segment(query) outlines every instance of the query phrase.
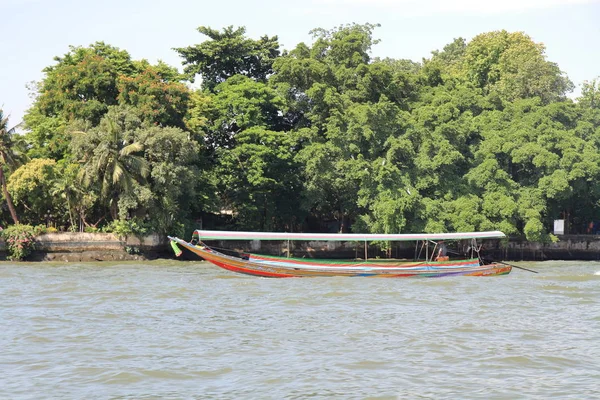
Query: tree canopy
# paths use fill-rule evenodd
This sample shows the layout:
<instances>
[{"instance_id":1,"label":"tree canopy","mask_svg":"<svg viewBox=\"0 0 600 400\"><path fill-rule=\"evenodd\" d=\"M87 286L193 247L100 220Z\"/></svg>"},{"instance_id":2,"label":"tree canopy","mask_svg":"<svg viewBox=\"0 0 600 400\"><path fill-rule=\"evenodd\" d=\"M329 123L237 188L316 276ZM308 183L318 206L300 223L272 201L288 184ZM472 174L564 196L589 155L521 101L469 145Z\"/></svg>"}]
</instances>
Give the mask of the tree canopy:
<instances>
[{"instance_id":1,"label":"tree canopy","mask_svg":"<svg viewBox=\"0 0 600 400\"><path fill-rule=\"evenodd\" d=\"M250 39L245 36L246 31L244 27L235 28L231 26L224 28L222 32L202 25L197 30L210 39L199 44L182 48L175 49L184 60L185 72L193 82L196 74L201 77L203 87L210 90L234 75L242 75L264 83L272 72L272 63L280 55L278 37L264 36L257 40Z\"/></svg>"},{"instance_id":2,"label":"tree canopy","mask_svg":"<svg viewBox=\"0 0 600 400\"><path fill-rule=\"evenodd\" d=\"M205 41L174 49L182 58L183 72L166 64L133 59L127 51L99 41L87 47L72 47L45 69L43 79L34 87L36 98L25 118L26 133L17 139L3 120L2 151L6 158L0 177L6 176L5 199L15 198L15 210L30 224L51 223L63 229L95 229L125 220L158 232L179 234L197 227L278 231L411 232L499 230L533 240L549 240L553 219L566 219L571 232L586 232L590 222L600 220L600 91L597 77L583 83L580 99L567 98L574 85L555 63L547 59L545 46L522 32L492 31L468 39L456 38L421 61L372 57L378 24L348 24L329 29L313 29L311 43L300 43L290 50L281 50L277 36L248 37L244 27L198 28ZM18 139L25 139L29 163L8 164L9 156L19 153ZM196 78L200 88L191 89ZM3 209L4 223L10 219Z\"/></svg>"}]
</instances>

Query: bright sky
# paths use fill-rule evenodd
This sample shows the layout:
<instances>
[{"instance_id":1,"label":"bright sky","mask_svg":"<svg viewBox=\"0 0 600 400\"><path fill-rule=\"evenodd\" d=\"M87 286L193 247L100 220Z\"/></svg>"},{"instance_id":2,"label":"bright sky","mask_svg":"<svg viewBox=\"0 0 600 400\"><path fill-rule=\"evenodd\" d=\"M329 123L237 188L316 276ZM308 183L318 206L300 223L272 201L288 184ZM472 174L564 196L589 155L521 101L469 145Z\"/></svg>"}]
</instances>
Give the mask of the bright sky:
<instances>
[{"instance_id":1,"label":"bright sky","mask_svg":"<svg viewBox=\"0 0 600 400\"><path fill-rule=\"evenodd\" d=\"M317 27L329 29L348 23L378 23L382 26L375 30L374 37L382 41L372 49L374 56L420 60L459 36L469 39L480 33L503 29L510 31L524 31L536 41L546 44L548 59L557 63L576 85L600 76L600 0L294 0L230 0L224 1L203 0L0 0L0 47L2 54L0 65L0 106L10 117L9 126L15 126L32 103L26 83L42 79L42 68L54 63L53 57L66 54L69 45L86 46L96 41L103 41L128 51L134 59L144 58L154 62L160 59L181 69L181 60L172 49L202 42L205 38L195 30L202 25L217 29L227 26L246 26L248 37L257 38L263 35L278 36L283 49L292 49L300 42L311 43L310 30Z\"/></svg>"}]
</instances>

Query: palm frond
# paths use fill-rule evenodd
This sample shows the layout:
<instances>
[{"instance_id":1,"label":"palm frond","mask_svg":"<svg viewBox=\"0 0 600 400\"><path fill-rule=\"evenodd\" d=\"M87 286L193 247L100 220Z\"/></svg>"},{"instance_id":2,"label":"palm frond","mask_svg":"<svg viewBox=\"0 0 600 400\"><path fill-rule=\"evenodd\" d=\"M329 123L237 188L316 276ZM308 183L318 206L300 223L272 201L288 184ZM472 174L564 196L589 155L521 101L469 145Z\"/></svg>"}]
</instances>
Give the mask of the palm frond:
<instances>
[{"instance_id":1,"label":"palm frond","mask_svg":"<svg viewBox=\"0 0 600 400\"><path fill-rule=\"evenodd\" d=\"M137 172L142 178L146 178L149 175L150 169L149 163L144 158L135 156L127 157L126 161L133 171Z\"/></svg>"},{"instance_id":2,"label":"palm frond","mask_svg":"<svg viewBox=\"0 0 600 400\"><path fill-rule=\"evenodd\" d=\"M90 183L89 179L89 175L87 172L86 168L82 168L78 173L77 176L78 180L84 185L82 186L88 187Z\"/></svg>"},{"instance_id":3,"label":"palm frond","mask_svg":"<svg viewBox=\"0 0 600 400\"><path fill-rule=\"evenodd\" d=\"M16 134L16 127L8 128L8 116L4 117L3 110L0 109L0 163L5 166L11 171L13 171L21 165L26 159L19 150L19 145L24 141L20 136Z\"/></svg>"},{"instance_id":4,"label":"palm frond","mask_svg":"<svg viewBox=\"0 0 600 400\"><path fill-rule=\"evenodd\" d=\"M124 174L120 184L123 189L124 193L129 193L132 191L133 187L133 180L130 174L126 173L127 174Z\"/></svg>"},{"instance_id":5,"label":"palm frond","mask_svg":"<svg viewBox=\"0 0 600 400\"><path fill-rule=\"evenodd\" d=\"M112 172L112 184L114 185L118 184L121 180L125 173L125 171L123 167L120 163L116 162L114 168Z\"/></svg>"},{"instance_id":6,"label":"palm frond","mask_svg":"<svg viewBox=\"0 0 600 400\"><path fill-rule=\"evenodd\" d=\"M102 179L101 196L104 198L108 198L112 186L108 174L104 174Z\"/></svg>"},{"instance_id":7,"label":"palm frond","mask_svg":"<svg viewBox=\"0 0 600 400\"><path fill-rule=\"evenodd\" d=\"M120 150L120 156L126 156L130 155L143 151L144 147L141 143L137 142L135 142L131 144L124 147Z\"/></svg>"}]
</instances>

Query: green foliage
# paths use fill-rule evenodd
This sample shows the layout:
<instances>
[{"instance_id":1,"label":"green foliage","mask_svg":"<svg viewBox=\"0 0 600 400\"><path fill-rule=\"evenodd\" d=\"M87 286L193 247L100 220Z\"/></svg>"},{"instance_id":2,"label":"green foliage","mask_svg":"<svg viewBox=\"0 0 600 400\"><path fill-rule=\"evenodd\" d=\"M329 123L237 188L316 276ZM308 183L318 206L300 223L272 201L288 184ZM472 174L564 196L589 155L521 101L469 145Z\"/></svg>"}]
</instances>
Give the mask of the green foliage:
<instances>
[{"instance_id":1,"label":"green foliage","mask_svg":"<svg viewBox=\"0 0 600 400\"><path fill-rule=\"evenodd\" d=\"M8 117L5 118L2 109L0 109L0 184L2 188L2 193L8 207L12 219L15 224L19 224L19 220L10 194L7 188L7 180L5 174L14 171L18 166L24 162L26 158L22 150L23 147L21 139L15 132L15 128L8 128Z\"/></svg>"},{"instance_id":2,"label":"green foliage","mask_svg":"<svg viewBox=\"0 0 600 400\"><path fill-rule=\"evenodd\" d=\"M111 223L104 227L103 231L109 233L114 233L117 237L122 238L126 238L131 235L138 236L142 236L148 233L147 226L146 228L145 224L136 219L126 220L121 219L112 221Z\"/></svg>"},{"instance_id":3,"label":"green foliage","mask_svg":"<svg viewBox=\"0 0 600 400\"><path fill-rule=\"evenodd\" d=\"M510 33L503 30L478 35L466 46L461 71L468 80L488 93L497 94L502 100L510 102L517 99L539 97L545 104L555 101L563 100L566 93L572 90L574 86L562 73L556 64L546 60L544 45L532 41L530 37L521 32Z\"/></svg>"},{"instance_id":4,"label":"green foliage","mask_svg":"<svg viewBox=\"0 0 600 400\"><path fill-rule=\"evenodd\" d=\"M208 182L209 178L204 170L200 168L200 145L189 137L189 134L177 128L150 127L138 130L135 135L144 148L144 157L147 161L151 172L148 178L149 186L146 187L149 197L148 201L144 203L151 218L154 231L161 233L170 233L177 227L179 222L191 219L203 209L209 208L215 191L213 186Z\"/></svg>"},{"instance_id":5,"label":"green foliage","mask_svg":"<svg viewBox=\"0 0 600 400\"><path fill-rule=\"evenodd\" d=\"M20 224L10 226L0 231L0 237L5 241L8 252L8 259L16 261L22 261L35 250L35 236L36 236L44 232L44 228Z\"/></svg>"},{"instance_id":6,"label":"green foliage","mask_svg":"<svg viewBox=\"0 0 600 400\"><path fill-rule=\"evenodd\" d=\"M590 81L585 81L582 86L581 92L581 96L578 100L578 104L585 109L594 110L600 109L600 79L597 78Z\"/></svg>"},{"instance_id":7,"label":"green foliage","mask_svg":"<svg viewBox=\"0 0 600 400\"><path fill-rule=\"evenodd\" d=\"M44 69L46 76L39 88L39 94L35 106L42 114L50 117L55 116L60 116L67 120L81 119L88 120L94 124L99 122L101 118L108 110L109 106L117 104L118 89L117 85L119 76L131 74L136 70L128 52L106 44L102 42L97 42L87 48L71 46L69 52L62 57L55 57L56 64Z\"/></svg>"},{"instance_id":8,"label":"green foliage","mask_svg":"<svg viewBox=\"0 0 600 400\"><path fill-rule=\"evenodd\" d=\"M236 75L214 88L215 94L211 97L210 102L205 109L205 117L209 122L204 126L205 136L204 141L210 149L225 148L230 148L235 145L236 135L246 129L253 127L264 127L268 129L281 130L283 101L273 89L263 83L257 82L241 75Z\"/></svg>"},{"instance_id":9,"label":"green foliage","mask_svg":"<svg viewBox=\"0 0 600 400\"><path fill-rule=\"evenodd\" d=\"M141 254L141 252L139 248L135 246L125 246L125 248L124 248L127 253L131 255L137 255Z\"/></svg>"},{"instance_id":10,"label":"green foliage","mask_svg":"<svg viewBox=\"0 0 600 400\"><path fill-rule=\"evenodd\" d=\"M204 128L208 125L211 103L213 96L205 94L200 91L195 91L190 94L190 99L188 105L188 110L184 120L185 126L187 130L199 136L202 134Z\"/></svg>"},{"instance_id":11,"label":"green foliage","mask_svg":"<svg viewBox=\"0 0 600 400\"><path fill-rule=\"evenodd\" d=\"M189 91L177 69L160 62L152 66L146 60L133 60L127 52L100 42L85 48L75 47L45 70L44 79L34 88L38 96L25 118L27 132L23 139L8 127L5 117L0 128L0 175L5 199L14 222L18 221L17 210L28 223L50 222L43 217L52 214L53 223L71 230L95 231L102 227L122 235L135 234L139 229L182 236L201 222L206 228L265 230L332 230L362 232L420 232L498 230L532 240L551 241L552 220L563 217L574 231L600 218L600 99L597 79L583 83L581 97L574 102L564 98L573 85L554 62L547 60L544 46L521 32L498 31L479 34L469 42L459 37L420 62L371 57L377 24L349 24L330 29L313 29L311 43L301 43L280 55L277 37L247 38L245 28L197 29L209 39L199 44L175 49L182 56L187 79L201 78L202 90ZM34 160L18 170L24 149ZM13 208L11 193L18 205Z\"/></svg>"},{"instance_id":12,"label":"green foliage","mask_svg":"<svg viewBox=\"0 0 600 400\"><path fill-rule=\"evenodd\" d=\"M61 224L67 225L68 220L68 230L73 231L77 231L77 225L75 216L78 216L80 221L95 197L80 186L78 177L80 170L79 164L62 162L57 165L55 178L50 189L50 193L53 197L55 208L55 218Z\"/></svg>"},{"instance_id":13,"label":"green foliage","mask_svg":"<svg viewBox=\"0 0 600 400\"><path fill-rule=\"evenodd\" d=\"M125 195L131 195L134 190L134 184L148 177L149 169L147 161L140 155L143 151L143 145L135 140L135 130L142 125L134 111L126 107L115 107L110 109L98 126L87 131L78 133L72 142L73 154L84 163L79 176L86 187L96 187L100 189L100 197L109 208L113 219L117 219L119 199Z\"/></svg>"},{"instance_id":14,"label":"green foliage","mask_svg":"<svg viewBox=\"0 0 600 400\"><path fill-rule=\"evenodd\" d=\"M48 116L43 113L38 106L33 106L24 117L25 127L28 131L25 138L29 145L28 155L33 158L46 158L58 160L69 156L69 152L70 136L68 132L68 122L63 116Z\"/></svg>"},{"instance_id":15,"label":"green foliage","mask_svg":"<svg viewBox=\"0 0 600 400\"><path fill-rule=\"evenodd\" d=\"M219 84L236 75L243 75L256 81L265 82L267 78L272 72L273 61L279 56L279 45L277 37L264 36L257 40L250 39L245 36L246 28L240 27L235 29L231 25L220 32L209 27L201 26L197 30L210 39L198 45L175 49L184 60L185 72L193 82L195 74L200 75L204 89L212 90Z\"/></svg>"},{"instance_id":16,"label":"green foliage","mask_svg":"<svg viewBox=\"0 0 600 400\"><path fill-rule=\"evenodd\" d=\"M189 89L178 81L182 78L176 69L160 62L153 66L146 61L133 61L128 52L101 42L97 42L88 47L70 47L70 51L63 56L55 58L56 64L44 69L44 79L31 88L38 93L34 103L25 116L26 138L30 146L29 153L32 157L51 158L58 160L70 157L71 131L87 130L98 125L110 108L117 105L134 106L138 117L149 123L184 127L183 117L188 113ZM77 125L77 129L68 129L73 125Z\"/></svg>"},{"instance_id":17,"label":"green foliage","mask_svg":"<svg viewBox=\"0 0 600 400\"><path fill-rule=\"evenodd\" d=\"M294 160L292 150L294 141L286 134L255 127L246 130L238 134L236 147L230 150L221 149L218 153L218 163L215 174L221 179L218 188L224 208L229 207L236 215L241 227L263 230L273 230L290 222L298 207L298 199L293 196L300 188L298 165Z\"/></svg>"},{"instance_id":18,"label":"green foliage","mask_svg":"<svg viewBox=\"0 0 600 400\"><path fill-rule=\"evenodd\" d=\"M56 161L49 159L34 159L18 168L9 178L7 187L21 215L28 220L36 224L45 223L47 216L54 207L51 189L56 176Z\"/></svg>"},{"instance_id":19,"label":"green foliage","mask_svg":"<svg viewBox=\"0 0 600 400\"><path fill-rule=\"evenodd\" d=\"M118 97L119 103L135 107L143 120L152 123L159 124L163 126L176 126L183 127L183 118L187 111L188 103L190 97L190 93L186 86L178 82L171 82L163 78L161 71L154 67L148 65L135 76L130 77L126 76L121 76L118 83L119 96Z\"/></svg>"}]
</instances>

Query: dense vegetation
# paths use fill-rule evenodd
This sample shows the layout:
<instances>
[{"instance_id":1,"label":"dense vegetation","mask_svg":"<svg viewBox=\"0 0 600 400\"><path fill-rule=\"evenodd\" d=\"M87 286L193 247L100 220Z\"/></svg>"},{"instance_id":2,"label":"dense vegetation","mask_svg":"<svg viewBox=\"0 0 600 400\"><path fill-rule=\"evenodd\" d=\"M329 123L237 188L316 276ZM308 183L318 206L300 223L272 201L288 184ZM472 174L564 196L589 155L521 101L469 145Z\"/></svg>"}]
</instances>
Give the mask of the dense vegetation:
<instances>
[{"instance_id":1,"label":"dense vegetation","mask_svg":"<svg viewBox=\"0 0 600 400\"><path fill-rule=\"evenodd\" d=\"M469 42L459 38L420 62L370 57L376 26L351 24L331 30L314 29L312 44L301 43L289 51L281 51L277 37L247 38L244 28L197 29L207 38L199 44L175 49L183 59L183 73L161 62L153 65L144 60L132 60L128 52L98 41L88 47L74 47L44 70L45 76L35 89L37 97L25 117L25 135L16 134L0 114L0 181L3 195L2 224L51 225L64 230L92 230L149 231L182 235L202 223L207 228L279 231L409 232L499 230L512 235L523 234L530 240L547 240L554 219L566 218L572 231L585 231L589 222L600 218L600 88L596 80L584 83L581 97L575 101L565 97L574 87L556 64L546 59L544 47L523 33L499 31L480 34Z\"/></svg>"}]
</instances>

